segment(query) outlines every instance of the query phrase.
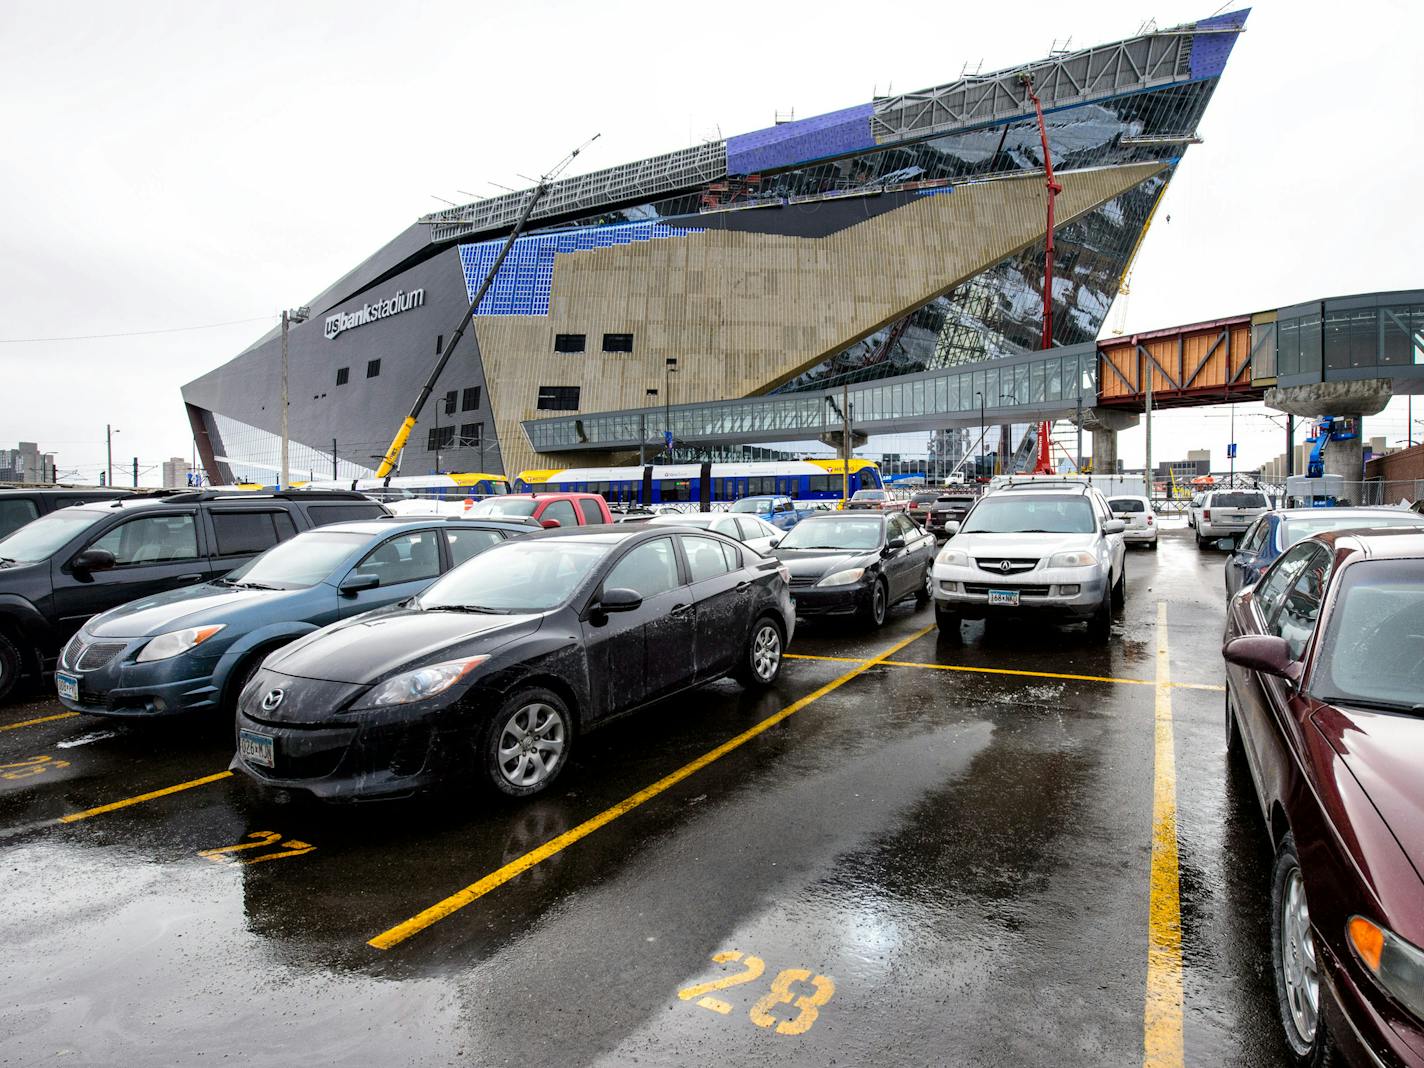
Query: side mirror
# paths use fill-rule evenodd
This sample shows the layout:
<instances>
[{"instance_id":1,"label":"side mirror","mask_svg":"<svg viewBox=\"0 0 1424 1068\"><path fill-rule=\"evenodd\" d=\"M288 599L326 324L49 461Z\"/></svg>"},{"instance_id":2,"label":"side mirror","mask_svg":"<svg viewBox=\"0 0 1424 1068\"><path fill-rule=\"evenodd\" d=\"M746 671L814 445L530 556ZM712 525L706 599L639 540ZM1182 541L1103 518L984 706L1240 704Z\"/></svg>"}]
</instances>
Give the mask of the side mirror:
<instances>
[{"instance_id":1,"label":"side mirror","mask_svg":"<svg viewBox=\"0 0 1424 1068\"><path fill-rule=\"evenodd\" d=\"M781 543L782 539L780 538L775 538L769 542L769 548L774 549L778 547Z\"/></svg>"},{"instance_id":2,"label":"side mirror","mask_svg":"<svg viewBox=\"0 0 1424 1068\"><path fill-rule=\"evenodd\" d=\"M961 531L961 523L954 521L947 521L944 526L944 530L947 536L952 537Z\"/></svg>"},{"instance_id":3,"label":"side mirror","mask_svg":"<svg viewBox=\"0 0 1424 1068\"><path fill-rule=\"evenodd\" d=\"M1287 641L1283 638L1272 635L1247 635L1232 639L1226 643L1222 650L1224 658L1229 662L1254 671L1285 679L1293 684L1299 680L1302 670L1301 663L1292 659Z\"/></svg>"},{"instance_id":4,"label":"side mirror","mask_svg":"<svg viewBox=\"0 0 1424 1068\"><path fill-rule=\"evenodd\" d=\"M380 586L380 577L374 574L359 572L354 572L343 579L338 588L340 593L346 596L353 596L362 591L376 588Z\"/></svg>"},{"instance_id":5,"label":"side mirror","mask_svg":"<svg viewBox=\"0 0 1424 1068\"><path fill-rule=\"evenodd\" d=\"M1103 529L1104 533L1109 535L1114 534L1120 534L1124 532L1126 525L1124 520L1114 519L1103 522Z\"/></svg>"},{"instance_id":6,"label":"side mirror","mask_svg":"<svg viewBox=\"0 0 1424 1068\"><path fill-rule=\"evenodd\" d=\"M611 613L632 611L640 607L643 602L643 597L634 590L627 588L613 588L604 590L597 605L605 612Z\"/></svg>"},{"instance_id":7,"label":"side mirror","mask_svg":"<svg viewBox=\"0 0 1424 1068\"><path fill-rule=\"evenodd\" d=\"M87 574L93 572L109 570L116 566L116 559L113 553L105 549L89 548L76 555L72 560L70 566L73 571Z\"/></svg>"},{"instance_id":8,"label":"side mirror","mask_svg":"<svg viewBox=\"0 0 1424 1068\"><path fill-rule=\"evenodd\" d=\"M545 529L556 529L561 527L560 520L549 518L547 519L542 519L540 522L541 527Z\"/></svg>"},{"instance_id":9,"label":"side mirror","mask_svg":"<svg viewBox=\"0 0 1424 1068\"><path fill-rule=\"evenodd\" d=\"M887 552L897 551L904 548L906 544L905 539L901 536L895 536L888 540L885 547Z\"/></svg>"},{"instance_id":10,"label":"side mirror","mask_svg":"<svg viewBox=\"0 0 1424 1068\"><path fill-rule=\"evenodd\" d=\"M1233 539L1228 537L1219 539L1215 543L1215 548L1224 551L1234 551L1236 547Z\"/></svg>"}]
</instances>

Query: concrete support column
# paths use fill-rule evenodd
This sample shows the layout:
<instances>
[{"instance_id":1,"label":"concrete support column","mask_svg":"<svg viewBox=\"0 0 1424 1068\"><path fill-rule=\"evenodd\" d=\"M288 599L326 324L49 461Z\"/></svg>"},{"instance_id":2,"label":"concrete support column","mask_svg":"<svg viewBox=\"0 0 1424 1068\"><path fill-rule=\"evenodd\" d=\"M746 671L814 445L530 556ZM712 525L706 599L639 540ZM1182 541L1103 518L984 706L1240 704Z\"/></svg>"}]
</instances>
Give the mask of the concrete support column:
<instances>
[{"instance_id":1,"label":"concrete support column","mask_svg":"<svg viewBox=\"0 0 1424 1068\"><path fill-rule=\"evenodd\" d=\"M1138 425L1141 417L1136 413L1106 408L1097 407L1084 409L1081 413L1081 426L1092 433L1092 463L1094 473L1112 473L1116 471L1118 459L1118 432Z\"/></svg>"},{"instance_id":2,"label":"concrete support column","mask_svg":"<svg viewBox=\"0 0 1424 1068\"><path fill-rule=\"evenodd\" d=\"M1354 439L1331 442L1324 453L1324 473L1341 476L1347 483L1360 483L1363 479L1363 448L1364 436L1363 417L1375 415L1382 411L1392 397L1392 381L1385 379L1366 379L1357 381L1316 383L1302 386L1268 388L1264 399L1267 406L1290 414L1314 419L1326 416L1355 417L1357 433ZM1354 486L1349 491L1353 497L1360 487ZM1305 474L1305 470L1298 470L1296 474Z\"/></svg>"}]
</instances>

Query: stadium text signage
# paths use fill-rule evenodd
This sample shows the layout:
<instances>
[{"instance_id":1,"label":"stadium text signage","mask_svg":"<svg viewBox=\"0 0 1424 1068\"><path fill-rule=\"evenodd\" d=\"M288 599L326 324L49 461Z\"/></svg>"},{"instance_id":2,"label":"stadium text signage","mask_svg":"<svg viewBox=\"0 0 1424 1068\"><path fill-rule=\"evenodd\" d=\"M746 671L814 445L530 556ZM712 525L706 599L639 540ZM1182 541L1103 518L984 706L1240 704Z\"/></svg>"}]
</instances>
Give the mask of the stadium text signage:
<instances>
[{"instance_id":1,"label":"stadium text signage","mask_svg":"<svg viewBox=\"0 0 1424 1068\"><path fill-rule=\"evenodd\" d=\"M325 318L325 337L330 340L347 330L398 314L412 308L423 306L425 292L422 288L407 292L400 290L391 298L366 304L350 312L339 312Z\"/></svg>"}]
</instances>

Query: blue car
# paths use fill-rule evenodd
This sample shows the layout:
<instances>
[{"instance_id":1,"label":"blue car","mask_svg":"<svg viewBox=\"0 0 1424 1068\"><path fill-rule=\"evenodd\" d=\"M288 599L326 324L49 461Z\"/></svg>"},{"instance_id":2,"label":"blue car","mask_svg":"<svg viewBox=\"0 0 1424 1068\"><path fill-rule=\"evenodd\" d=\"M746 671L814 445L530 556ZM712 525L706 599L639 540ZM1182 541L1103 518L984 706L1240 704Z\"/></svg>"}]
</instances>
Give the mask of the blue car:
<instances>
[{"instance_id":1,"label":"blue car","mask_svg":"<svg viewBox=\"0 0 1424 1068\"><path fill-rule=\"evenodd\" d=\"M1225 564L1225 582L1228 600L1241 589L1256 582L1275 559L1297 542L1321 532L1345 529L1411 526L1424 528L1424 516L1404 508L1384 506L1378 507L1322 508L1297 508L1264 513L1246 532Z\"/></svg>"},{"instance_id":2,"label":"blue car","mask_svg":"<svg viewBox=\"0 0 1424 1068\"><path fill-rule=\"evenodd\" d=\"M799 508L789 496L758 496L744 498L735 502L730 508L731 512L755 515L782 530L788 530L813 512Z\"/></svg>"},{"instance_id":3,"label":"blue car","mask_svg":"<svg viewBox=\"0 0 1424 1068\"><path fill-rule=\"evenodd\" d=\"M238 695L269 652L331 623L402 601L420 592L442 574L496 543L541 529L535 522L519 519L426 518L393 517L332 524L296 535L215 581L168 591L125 604L89 619L62 650L55 676L59 699L70 710L98 716L141 717L216 711L232 716Z\"/></svg>"}]
</instances>

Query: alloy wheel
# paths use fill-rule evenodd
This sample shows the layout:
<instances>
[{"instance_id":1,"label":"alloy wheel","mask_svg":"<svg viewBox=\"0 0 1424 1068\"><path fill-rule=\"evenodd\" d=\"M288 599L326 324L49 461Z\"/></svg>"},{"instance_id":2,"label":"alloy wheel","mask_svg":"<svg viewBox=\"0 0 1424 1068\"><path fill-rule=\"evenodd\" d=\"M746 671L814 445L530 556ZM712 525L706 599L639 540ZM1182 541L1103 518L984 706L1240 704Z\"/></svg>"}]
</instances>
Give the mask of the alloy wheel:
<instances>
[{"instance_id":1,"label":"alloy wheel","mask_svg":"<svg viewBox=\"0 0 1424 1068\"><path fill-rule=\"evenodd\" d=\"M771 623L764 623L758 630L753 640L751 655L753 672L760 681L767 682L775 676L781 659L781 640L778 630Z\"/></svg>"},{"instance_id":2,"label":"alloy wheel","mask_svg":"<svg viewBox=\"0 0 1424 1068\"><path fill-rule=\"evenodd\" d=\"M563 719L553 707L542 702L533 702L518 709L505 723L500 736L497 753L498 767L506 781L523 789L539 786L551 778L562 759L566 739Z\"/></svg>"},{"instance_id":3,"label":"alloy wheel","mask_svg":"<svg viewBox=\"0 0 1424 1068\"><path fill-rule=\"evenodd\" d=\"M1289 1015L1288 1023L1294 1031L1295 1046L1308 1049L1315 1040L1319 1017L1319 969L1300 869L1296 867L1290 871L1281 901L1279 954L1286 1004Z\"/></svg>"}]
</instances>

